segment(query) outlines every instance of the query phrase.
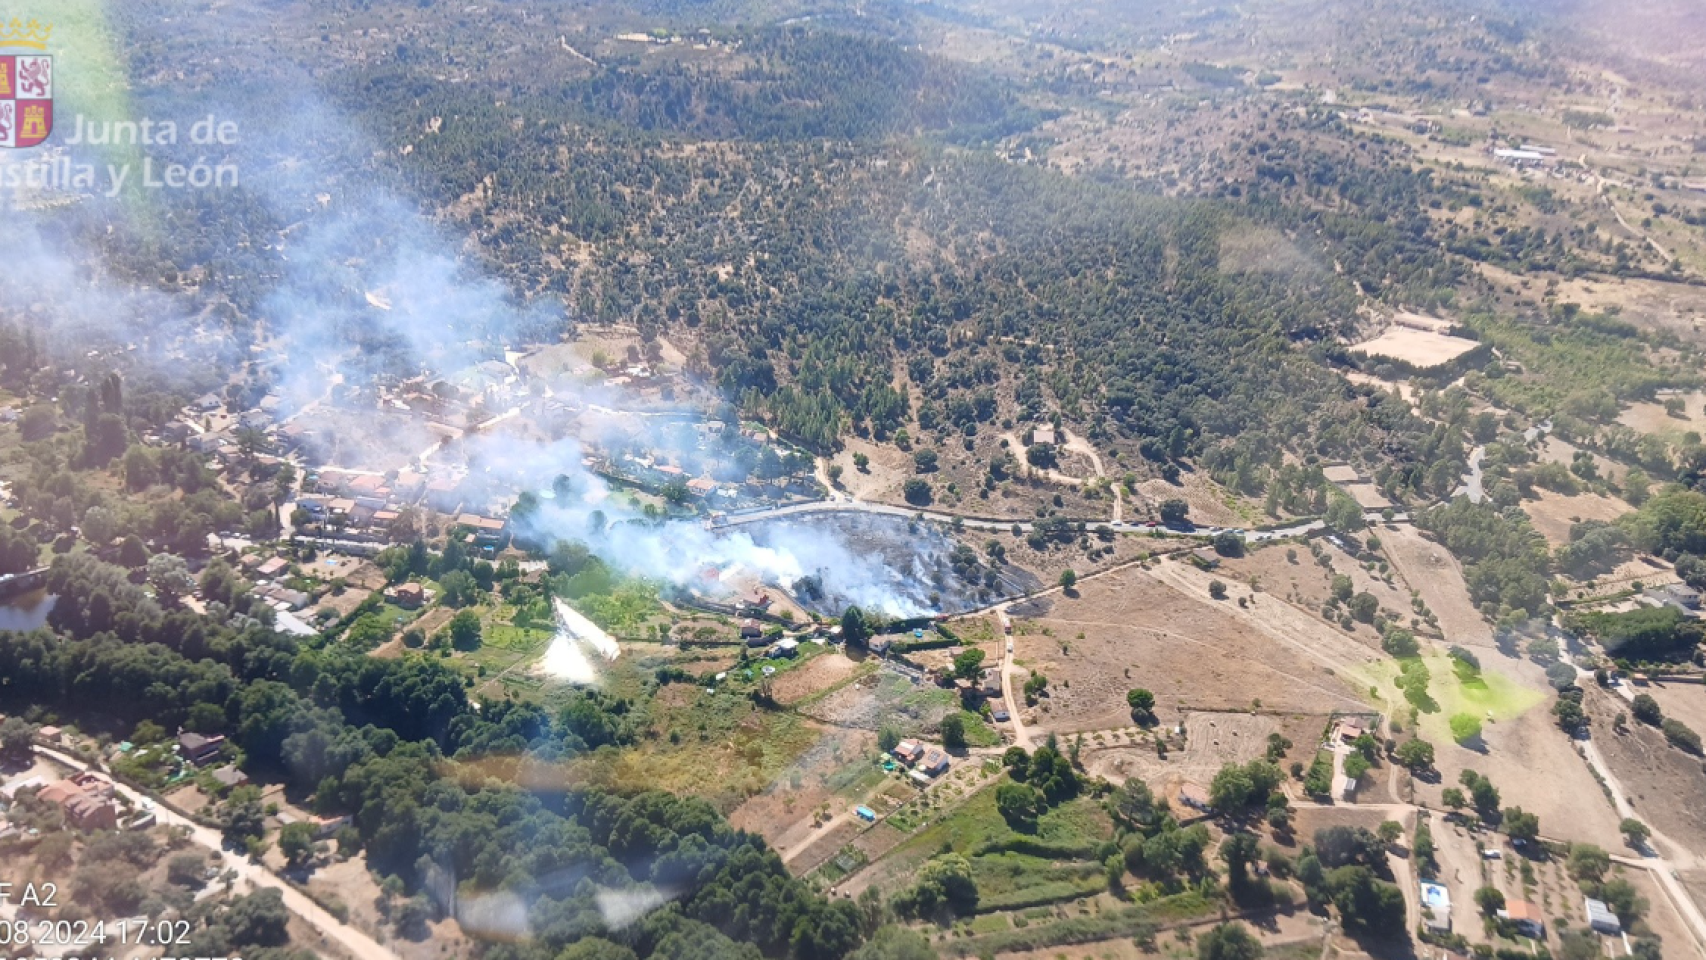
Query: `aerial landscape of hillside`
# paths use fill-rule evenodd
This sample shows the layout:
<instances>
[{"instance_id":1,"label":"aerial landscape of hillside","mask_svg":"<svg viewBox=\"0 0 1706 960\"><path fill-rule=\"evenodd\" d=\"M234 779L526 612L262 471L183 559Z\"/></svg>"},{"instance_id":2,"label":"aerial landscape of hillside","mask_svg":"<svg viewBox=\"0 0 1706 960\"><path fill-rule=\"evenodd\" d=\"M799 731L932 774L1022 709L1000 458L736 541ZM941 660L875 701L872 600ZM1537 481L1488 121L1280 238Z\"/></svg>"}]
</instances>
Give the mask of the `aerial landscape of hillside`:
<instances>
[{"instance_id":1,"label":"aerial landscape of hillside","mask_svg":"<svg viewBox=\"0 0 1706 960\"><path fill-rule=\"evenodd\" d=\"M1706 46L1706 13L1684 0L1132 0L1076 4L1050 0L0 0L0 951L9 956L222 957L252 960L918 960L934 956L1055 960L1706 959Z\"/></svg>"}]
</instances>

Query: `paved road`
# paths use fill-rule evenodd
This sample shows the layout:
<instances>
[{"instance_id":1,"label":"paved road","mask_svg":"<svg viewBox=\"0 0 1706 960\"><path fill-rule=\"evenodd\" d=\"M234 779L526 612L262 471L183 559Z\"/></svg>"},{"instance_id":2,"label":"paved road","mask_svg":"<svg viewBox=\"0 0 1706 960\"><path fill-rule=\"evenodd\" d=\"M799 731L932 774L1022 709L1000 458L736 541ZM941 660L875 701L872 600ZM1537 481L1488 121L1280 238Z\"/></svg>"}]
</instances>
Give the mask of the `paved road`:
<instances>
[{"instance_id":1,"label":"paved road","mask_svg":"<svg viewBox=\"0 0 1706 960\"><path fill-rule=\"evenodd\" d=\"M1480 504L1484 497L1483 474L1482 465L1485 454L1485 446L1479 445L1472 450L1468 459L1467 470L1459 487L1453 491L1453 497L1465 494L1472 503Z\"/></svg>"},{"instance_id":2,"label":"paved road","mask_svg":"<svg viewBox=\"0 0 1706 960\"><path fill-rule=\"evenodd\" d=\"M957 521L967 528L1001 531L1009 531L1016 527L1021 532L1029 532L1033 526L1032 522L1023 520L996 520L961 517L950 514L871 502L845 499L846 494L835 494L836 499L797 504L727 518L721 526L732 527L788 517L823 513L858 512L910 519L921 517L928 521L949 524ZM1151 527L1142 523L1087 520L1086 524L1105 525L1117 532L1138 533L1160 532L1170 536L1211 538L1222 530L1217 527L1176 528L1157 526ZM1271 530L1247 531L1242 535L1247 542L1255 543L1300 536L1326 527L1318 520Z\"/></svg>"},{"instance_id":3,"label":"paved road","mask_svg":"<svg viewBox=\"0 0 1706 960\"><path fill-rule=\"evenodd\" d=\"M158 822L167 826L179 826L187 829L192 840L212 853L216 864L223 869L229 869L252 887L265 887L280 890L287 909L320 932L323 938L334 941L357 960L398 960L397 955L361 931L343 923L263 866L255 864L224 849L222 835L217 831L197 823L157 802L149 800ZM37 752L76 770L85 771L91 767L74 757L54 750L38 747ZM140 809L145 798L142 794L115 780L115 789Z\"/></svg>"}]
</instances>

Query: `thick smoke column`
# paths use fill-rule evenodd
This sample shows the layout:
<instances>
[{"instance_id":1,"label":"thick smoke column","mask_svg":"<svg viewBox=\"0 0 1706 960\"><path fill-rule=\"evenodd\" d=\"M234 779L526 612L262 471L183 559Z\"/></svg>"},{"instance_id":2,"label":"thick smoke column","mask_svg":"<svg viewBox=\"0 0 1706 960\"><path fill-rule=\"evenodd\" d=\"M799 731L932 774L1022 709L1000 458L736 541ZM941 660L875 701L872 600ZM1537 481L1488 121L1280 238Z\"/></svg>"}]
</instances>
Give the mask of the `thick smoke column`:
<instances>
[{"instance_id":1,"label":"thick smoke column","mask_svg":"<svg viewBox=\"0 0 1706 960\"><path fill-rule=\"evenodd\" d=\"M216 358L267 361L286 412L326 399L339 387L351 389L418 376L447 376L526 344L557 341L572 312L554 301L523 302L481 268L466 241L421 214L417 206L383 184L386 176L370 164L377 153L352 120L301 91L263 116L244 116L238 155L245 197L281 228L269 241L279 274L256 308L264 335L251 352L246 326L225 326L190 298L116 283L93 267L100 255L66 241L48 242L31 220L52 225L53 210L15 216L15 268L0 279L0 306L27 312L39 303L57 304L54 321L63 339L100 333L147 348L137 352L204 390ZM525 523L533 541L580 540L612 566L629 574L685 586L703 585L706 568L738 569L783 588L808 575L820 577L829 596L891 615L922 614L930 587L922 571L893 569L873 554L852 549L831 530L795 523L716 532L693 520L658 522L636 509L585 465L582 446L572 440L540 441L497 430L464 436L456 451L480 469L479 479L499 496L551 489L558 477L568 477L572 498L546 501ZM425 450L420 433L353 416L340 427L339 448L362 451L365 460L419 463ZM629 405L619 393L554 383L558 399L615 408ZM77 199L116 218L149 208L90 196ZM662 429L652 428L642 442L653 449L680 455ZM312 90L306 77L297 91ZM354 404L372 404L371 393Z\"/></svg>"}]
</instances>

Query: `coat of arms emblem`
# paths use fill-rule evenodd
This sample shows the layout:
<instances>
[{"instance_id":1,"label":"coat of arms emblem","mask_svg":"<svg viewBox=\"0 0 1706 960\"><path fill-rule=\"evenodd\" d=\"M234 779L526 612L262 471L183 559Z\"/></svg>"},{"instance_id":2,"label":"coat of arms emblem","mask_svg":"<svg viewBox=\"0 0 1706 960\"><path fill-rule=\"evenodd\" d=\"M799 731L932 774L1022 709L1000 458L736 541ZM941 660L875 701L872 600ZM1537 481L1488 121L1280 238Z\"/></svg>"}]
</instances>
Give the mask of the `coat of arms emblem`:
<instances>
[{"instance_id":1,"label":"coat of arms emblem","mask_svg":"<svg viewBox=\"0 0 1706 960\"><path fill-rule=\"evenodd\" d=\"M31 20L26 23L15 19L0 26L0 148L29 148L41 144L51 133L53 125L54 60L45 50L53 28Z\"/></svg>"}]
</instances>

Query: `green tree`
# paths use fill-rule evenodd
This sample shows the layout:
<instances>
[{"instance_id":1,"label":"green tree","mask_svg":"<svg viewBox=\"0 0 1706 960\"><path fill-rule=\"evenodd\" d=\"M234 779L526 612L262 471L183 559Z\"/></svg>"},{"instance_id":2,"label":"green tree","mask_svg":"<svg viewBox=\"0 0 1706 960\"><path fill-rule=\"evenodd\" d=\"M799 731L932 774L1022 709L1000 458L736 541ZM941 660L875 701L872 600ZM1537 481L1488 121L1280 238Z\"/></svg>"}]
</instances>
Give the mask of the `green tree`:
<instances>
[{"instance_id":1,"label":"green tree","mask_svg":"<svg viewBox=\"0 0 1706 960\"><path fill-rule=\"evenodd\" d=\"M1362 507L1349 496L1333 496L1329 501L1324 519L1328 526L1341 533L1354 533L1364 528L1363 512Z\"/></svg>"},{"instance_id":2,"label":"green tree","mask_svg":"<svg viewBox=\"0 0 1706 960\"><path fill-rule=\"evenodd\" d=\"M1128 824L1141 828L1152 826L1158 817L1159 812L1151 790L1143 780L1136 778L1127 778L1122 785L1114 790L1109 801L1111 811L1116 818Z\"/></svg>"},{"instance_id":3,"label":"green tree","mask_svg":"<svg viewBox=\"0 0 1706 960\"><path fill-rule=\"evenodd\" d=\"M1482 732L1482 724L1479 718L1467 713L1459 713L1452 715L1449 721L1450 730L1455 741L1461 744L1478 738Z\"/></svg>"},{"instance_id":4,"label":"green tree","mask_svg":"<svg viewBox=\"0 0 1706 960\"><path fill-rule=\"evenodd\" d=\"M1644 845L1650 835L1650 829L1640 820L1633 818L1625 818L1621 821L1619 829L1630 846L1637 847Z\"/></svg>"},{"instance_id":5,"label":"green tree","mask_svg":"<svg viewBox=\"0 0 1706 960\"><path fill-rule=\"evenodd\" d=\"M453 607L464 607L477 601L479 594L478 587L472 574L464 570L452 570L441 577L439 581L444 603Z\"/></svg>"},{"instance_id":6,"label":"green tree","mask_svg":"<svg viewBox=\"0 0 1706 960\"><path fill-rule=\"evenodd\" d=\"M284 854L291 866L299 867L306 863L313 853L315 845L313 827L308 823L299 821L284 825L278 835L277 842L280 852Z\"/></svg>"},{"instance_id":7,"label":"green tree","mask_svg":"<svg viewBox=\"0 0 1706 960\"><path fill-rule=\"evenodd\" d=\"M858 606L849 606L844 610L840 623L842 630L842 637L845 642L857 645L863 645L872 635L872 629L863 612Z\"/></svg>"},{"instance_id":8,"label":"green tree","mask_svg":"<svg viewBox=\"0 0 1706 960\"><path fill-rule=\"evenodd\" d=\"M1378 599L1366 591L1355 594L1348 603L1349 610L1355 619L1364 623L1371 623L1379 608Z\"/></svg>"},{"instance_id":9,"label":"green tree","mask_svg":"<svg viewBox=\"0 0 1706 960\"><path fill-rule=\"evenodd\" d=\"M1141 725L1147 725L1156 721L1154 710L1156 699L1152 692L1143 688L1135 688L1128 691L1126 698L1133 720Z\"/></svg>"},{"instance_id":10,"label":"green tree","mask_svg":"<svg viewBox=\"0 0 1706 960\"><path fill-rule=\"evenodd\" d=\"M1540 826L1537 814L1526 812L1519 807L1509 807L1504 812L1502 822L1505 832L1514 840L1530 842L1539 838Z\"/></svg>"},{"instance_id":11,"label":"green tree","mask_svg":"<svg viewBox=\"0 0 1706 960\"><path fill-rule=\"evenodd\" d=\"M1477 906L1485 916L1494 916L1500 910L1504 908L1506 902L1504 894L1496 887L1484 886L1477 889L1473 895Z\"/></svg>"},{"instance_id":12,"label":"green tree","mask_svg":"<svg viewBox=\"0 0 1706 960\"><path fill-rule=\"evenodd\" d=\"M202 854L191 851L187 851L170 857L167 864L167 881L175 885L193 889L201 887L205 883L206 860Z\"/></svg>"},{"instance_id":13,"label":"green tree","mask_svg":"<svg viewBox=\"0 0 1706 960\"><path fill-rule=\"evenodd\" d=\"M1069 568L1061 572L1058 583L1064 590L1068 592L1072 591L1076 584L1078 578L1076 572Z\"/></svg>"},{"instance_id":14,"label":"green tree","mask_svg":"<svg viewBox=\"0 0 1706 960\"><path fill-rule=\"evenodd\" d=\"M956 677L965 680L976 680L980 675L986 655L983 650L976 648L968 648L953 658L953 672Z\"/></svg>"},{"instance_id":15,"label":"green tree","mask_svg":"<svg viewBox=\"0 0 1706 960\"><path fill-rule=\"evenodd\" d=\"M1610 856L1602 849L1592 844L1572 844L1566 862L1567 869L1571 877L1579 881L1598 883L1609 869L1611 864Z\"/></svg>"},{"instance_id":16,"label":"green tree","mask_svg":"<svg viewBox=\"0 0 1706 960\"><path fill-rule=\"evenodd\" d=\"M913 887L896 896L893 903L896 913L904 917L925 918L969 915L976 911L979 895L969 862L962 855L950 853L930 859L918 872L918 879Z\"/></svg>"},{"instance_id":17,"label":"green tree","mask_svg":"<svg viewBox=\"0 0 1706 960\"><path fill-rule=\"evenodd\" d=\"M1177 498L1170 498L1163 501L1159 506L1159 515L1162 522L1169 525L1180 525L1187 521L1189 510L1189 505L1185 500Z\"/></svg>"},{"instance_id":18,"label":"green tree","mask_svg":"<svg viewBox=\"0 0 1706 960\"><path fill-rule=\"evenodd\" d=\"M1197 960L1259 960L1264 953L1260 943L1242 923L1221 923L1197 937Z\"/></svg>"},{"instance_id":19,"label":"green tree","mask_svg":"<svg viewBox=\"0 0 1706 960\"><path fill-rule=\"evenodd\" d=\"M0 725L0 757L11 763L20 764L28 760L33 755L33 740L36 727L21 718L15 716L6 718Z\"/></svg>"},{"instance_id":20,"label":"green tree","mask_svg":"<svg viewBox=\"0 0 1706 960\"><path fill-rule=\"evenodd\" d=\"M1645 693L1636 695L1631 704L1630 713L1636 719L1644 723L1655 726L1659 725L1663 718L1662 709L1654 697Z\"/></svg>"},{"instance_id":21,"label":"green tree","mask_svg":"<svg viewBox=\"0 0 1706 960\"><path fill-rule=\"evenodd\" d=\"M967 745L965 719L959 712L947 714L942 720L940 726L944 746L950 749L962 749Z\"/></svg>"},{"instance_id":22,"label":"green tree","mask_svg":"<svg viewBox=\"0 0 1706 960\"><path fill-rule=\"evenodd\" d=\"M1422 772L1432 768L1435 760L1435 752L1432 744L1418 738L1405 741L1395 749L1394 756L1398 763L1414 772Z\"/></svg>"},{"instance_id":23,"label":"green tree","mask_svg":"<svg viewBox=\"0 0 1706 960\"><path fill-rule=\"evenodd\" d=\"M236 787L219 807L219 818L226 841L235 846L244 846L252 839L258 840L264 835L265 815L259 788L251 785Z\"/></svg>"},{"instance_id":24,"label":"green tree","mask_svg":"<svg viewBox=\"0 0 1706 960\"><path fill-rule=\"evenodd\" d=\"M907 503L917 506L927 506L933 501L933 494L931 486L927 481L917 477L907 479L903 485L903 496Z\"/></svg>"},{"instance_id":25,"label":"green tree","mask_svg":"<svg viewBox=\"0 0 1706 960\"><path fill-rule=\"evenodd\" d=\"M1221 556L1232 557L1241 557L1245 551L1245 541L1240 535L1228 530L1223 530L1215 535L1212 540L1213 549Z\"/></svg>"},{"instance_id":26,"label":"green tree","mask_svg":"<svg viewBox=\"0 0 1706 960\"><path fill-rule=\"evenodd\" d=\"M481 619L474 610L461 610L449 621L449 631L452 643L456 649L465 651L477 649L482 641Z\"/></svg>"},{"instance_id":27,"label":"green tree","mask_svg":"<svg viewBox=\"0 0 1706 960\"><path fill-rule=\"evenodd\" d=\"M1005 821L1016 830L1028 830L1033 827L1040 808L1041 797L1033 787L1023 783L1004 783L997 788L996 795L997 808Z\"/></svg>"},{"instance_id":28,"label":"green tree","mask_svg":"<svg viewBox=\"0 0 1706 960\"><path fill-rule=\"evenodd\" d=\"M1226 764L1217 773L1210 785L1210 801L1217 810L1227 813L1235 813L1250 802L1255 793L1255 788L1246 769L1238 764Z\"/></svg>"},{"instance_id":29,"label":"green tree","mask_svg":"<svg viewBox=\"0 0 1706 960\"><path fill-rule=\"evenodd\" d=\"M1346 930L1354 934L1385 937L1403 929L1405 908L1403 894L1395 885L1378 880L1369 868L1360 864L1336 868L1328 873L1325 883Z\"/></svg>"}]
</instances>

